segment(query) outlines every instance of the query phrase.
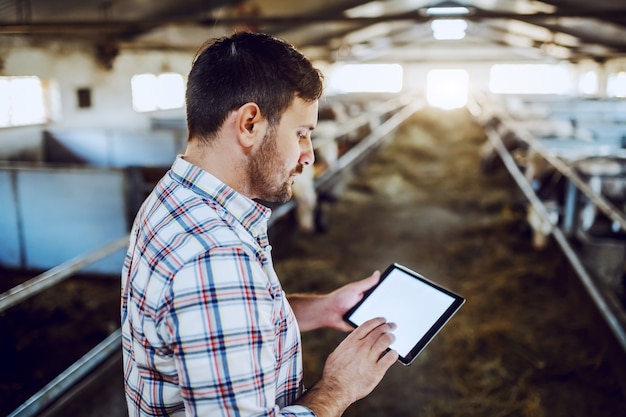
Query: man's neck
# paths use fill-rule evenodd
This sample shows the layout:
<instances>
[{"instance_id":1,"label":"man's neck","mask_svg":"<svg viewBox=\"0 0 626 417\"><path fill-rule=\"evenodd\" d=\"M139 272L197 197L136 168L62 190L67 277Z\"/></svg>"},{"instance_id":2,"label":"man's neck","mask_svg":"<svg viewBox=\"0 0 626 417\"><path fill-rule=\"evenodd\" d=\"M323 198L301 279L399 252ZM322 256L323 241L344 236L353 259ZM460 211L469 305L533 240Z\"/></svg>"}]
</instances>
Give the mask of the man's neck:
<instances>
[{"instance_id":1,"label":"man's neck","mask_svg":"<svg viewBox=\"0 0 626 417\"><path fill-rule=\"evenodd\" d=\"M245 164L238 156L236 149L229 149L228 144L224 144L225 141L216 140L210 144L203 143L196 139L189 142L183 156L183 159L209 173L224 183L238 192L252 199L253 197L248 195L245 169L243 168Z\"/></svg>"}]
</instances>

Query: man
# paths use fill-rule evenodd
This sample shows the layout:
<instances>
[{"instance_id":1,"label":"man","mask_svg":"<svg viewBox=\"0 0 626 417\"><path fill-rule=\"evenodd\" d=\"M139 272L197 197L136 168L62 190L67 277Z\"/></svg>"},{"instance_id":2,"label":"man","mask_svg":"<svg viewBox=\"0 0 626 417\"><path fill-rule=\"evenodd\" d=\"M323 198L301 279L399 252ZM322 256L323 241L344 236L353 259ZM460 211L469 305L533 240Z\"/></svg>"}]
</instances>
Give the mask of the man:
<instances>
[{"instance_id":1,"label":"man","mask_svg":"<svg viewBox=\"0 0 626 417\"><path fill-rule=\"evenodd\" d=\"M370 393L397 358L396 352L386 350L393 341L393 325L380 318L371 320L349 334L326 361L321 380L305 392L302 387L300 332L324 326L350 331L342 316L380 278L378 273L325 295L294 295L287 300L272 265L266 225L271 211L253 200L284 202L291 198L291 185L303 166L314 162L310 135L317 122L318 100L322 93L321 76L305 57L283 41L261 34L241 33L209 42L196 56L188 80L187 99L188 146L140 208L133 226L122 275L122 320L125 388L130 416L176 415L181 416L339 416L352 403Z\"/></svg>"}]
</instances>

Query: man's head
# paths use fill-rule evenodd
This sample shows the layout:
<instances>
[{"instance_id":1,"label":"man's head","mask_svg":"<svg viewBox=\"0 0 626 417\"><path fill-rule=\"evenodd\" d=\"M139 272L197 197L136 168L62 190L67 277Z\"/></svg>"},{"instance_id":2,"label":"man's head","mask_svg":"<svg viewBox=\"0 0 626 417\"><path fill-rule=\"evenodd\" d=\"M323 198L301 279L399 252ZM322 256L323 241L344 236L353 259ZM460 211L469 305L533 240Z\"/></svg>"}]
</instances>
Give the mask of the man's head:
<instances>
[{"instance_id":1,"label":"man's head","mask_svg":"<svg viewBox=\"0 0 626 417\"><path fill-rule=\"evenodd\" d=\"M309 60L288 43L264 34L242 32L229 37L224 37L210 41L203 46L195 57L188 79L186 98L189 138L210 142L231 112L250 102L257 104L262 114L273 128L277 125L283 113L297 96L306 102L316 102L321 96L323 90L322 77L319 71L313 67Z\"/></svg>"},{"instance_id":2,"label":"man's head","mask_svg":"<svg viewBox=\"0 0 626 417\"><path fill-rule=\"evenodd\" d=\"M311 133L317 121L318 106L317 101L308 102L296 97L284 113L278 125L269 127L259 145L250 155L246 168L249 189L256 197L266 201L279 202L284 202L290 199L292 195L292 188L296 175L303 173L303 166L314 163L314 155L311 140Z\"/></svg>"}]
</instances>

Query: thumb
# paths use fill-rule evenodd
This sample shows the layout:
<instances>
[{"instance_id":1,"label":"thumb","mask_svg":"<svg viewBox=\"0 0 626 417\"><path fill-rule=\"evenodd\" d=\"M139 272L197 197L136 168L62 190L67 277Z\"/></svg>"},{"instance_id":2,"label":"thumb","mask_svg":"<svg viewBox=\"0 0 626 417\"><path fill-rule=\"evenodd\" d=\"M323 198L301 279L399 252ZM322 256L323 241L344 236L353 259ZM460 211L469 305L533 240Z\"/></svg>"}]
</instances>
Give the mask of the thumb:
<instances>
[{"instance_id":1,"label":"thumb","mask_svg":"<svg viewBox=\"0 0 626 417\"><path fill-rule=\"evenodd\" d=\"M357 282L359 286L360 292L364 292L366 291L378 283L380 279L380 271L376 270L373 274L368 277Z\"/></svg>"}]
</instances>

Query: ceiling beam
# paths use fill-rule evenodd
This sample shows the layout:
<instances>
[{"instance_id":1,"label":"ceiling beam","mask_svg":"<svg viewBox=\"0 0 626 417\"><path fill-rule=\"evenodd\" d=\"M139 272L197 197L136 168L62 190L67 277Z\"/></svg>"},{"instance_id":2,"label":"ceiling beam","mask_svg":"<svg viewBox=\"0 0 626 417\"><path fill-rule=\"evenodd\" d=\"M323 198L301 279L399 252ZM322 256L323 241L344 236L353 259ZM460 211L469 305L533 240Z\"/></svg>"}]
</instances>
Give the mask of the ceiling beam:
<instances>
[{"instance_id":1,"label":"ceiling beam","mask_svg":"<svg viewBox=\"0 0 626 417\"><path fill-rule=\"evenodd\" d=\"M529 22L534 22L563 17L575 17L604 19L614 21L622 19L626 20L626 10L598 11L558 11L554 13L543 13L525 14L506 12L497 12L473 9L466 15L427 15L418 11L398 14L372 17L349 17L342 14L326 15L281 16L238 17L216 18L171 18L142 20L138 21L120 20L66 21L43 21L23 23L0 22L0 34L9 35L50 34L59 35L82 34L93 32L110 35L122 32L127 33L141 33L159 26L168 24L229 25L249 24L258 26L269 25L280 25L309 24L335 22L349 22L361 24L371 24L381 22L402 20L421 23L436 19L460 18L472 21L478 21L492 19L517 19Z\"/></svg>"}]
</instances>

